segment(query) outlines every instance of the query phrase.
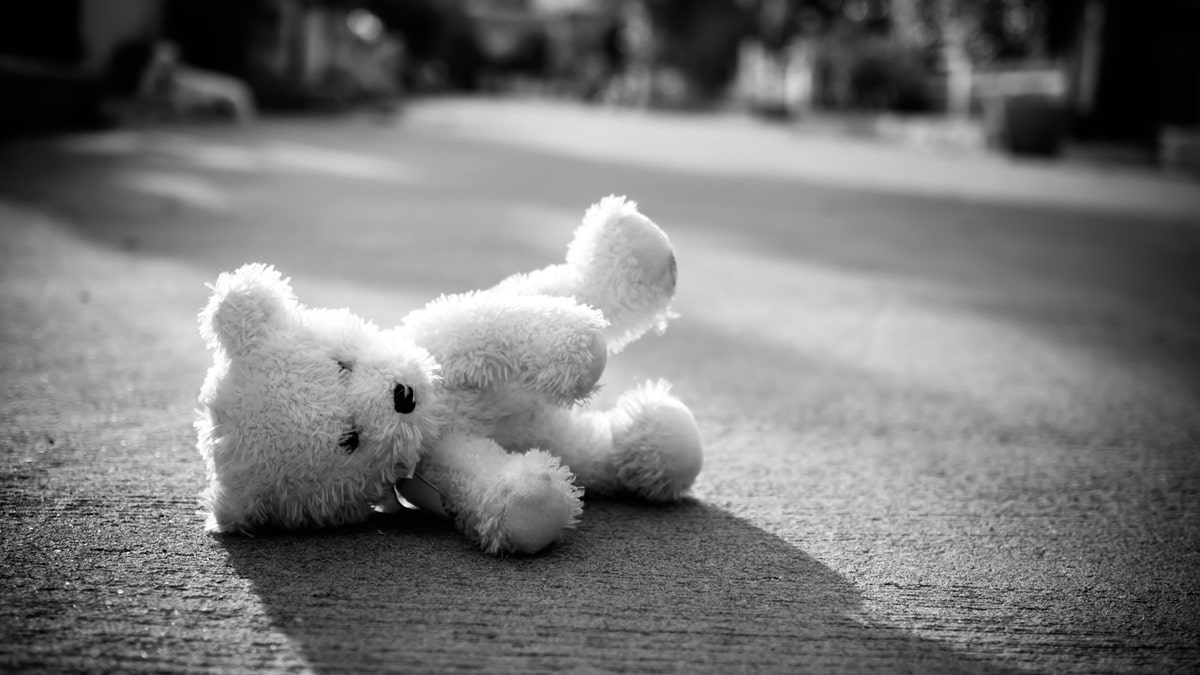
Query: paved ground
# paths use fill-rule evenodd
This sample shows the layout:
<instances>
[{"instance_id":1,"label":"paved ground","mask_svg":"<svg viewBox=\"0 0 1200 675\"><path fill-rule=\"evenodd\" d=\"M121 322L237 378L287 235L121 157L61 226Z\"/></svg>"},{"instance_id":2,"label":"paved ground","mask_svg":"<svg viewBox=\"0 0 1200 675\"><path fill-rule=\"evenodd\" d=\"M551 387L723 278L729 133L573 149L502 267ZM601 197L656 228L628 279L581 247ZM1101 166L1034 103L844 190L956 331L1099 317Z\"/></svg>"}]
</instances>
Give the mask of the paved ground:
<instances>
[{"instance_id":1,"label":"paved ground","mask_svg":"<svg viewBox=\"0 0 1200 675\"><path fill-rule=\"evenodd\" d=\"M394 126L373 119L269 121L249 132L209 126L121 133L0 146L0 510L0 665L4 670L418 672L1193 672L1200 668L1200 193L1196 184L1137 173L918 154L723 118L647 118L543 106L446 101L416 106ZM541 557L500 560L481 555L441 522L417 514L383 517L351 530L245 539L206 536L195 510L203 479L190 424L207 358L194 325L209 279L249 259L275 262L310 305L348 306L387 325L438 292L470 289L558 259L584 206L609 192L627 193L670 232L680 259L679 322L610 361L602 402L644 377L667 377L698 415L708 459L692 500L670 509L591 501L579 528Z\"/></svg>"}]
</instances>

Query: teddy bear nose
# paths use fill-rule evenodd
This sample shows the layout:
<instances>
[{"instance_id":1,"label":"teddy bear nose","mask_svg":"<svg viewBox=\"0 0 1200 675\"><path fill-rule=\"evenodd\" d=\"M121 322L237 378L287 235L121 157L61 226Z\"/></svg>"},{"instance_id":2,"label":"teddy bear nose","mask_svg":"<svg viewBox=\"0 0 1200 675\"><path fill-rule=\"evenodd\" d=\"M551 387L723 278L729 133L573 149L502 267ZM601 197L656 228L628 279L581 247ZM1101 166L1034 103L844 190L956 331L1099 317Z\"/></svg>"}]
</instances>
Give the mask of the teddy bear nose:
<instances>
[{"instance_id":1,"label":"teddy bear nose","mask_svg":"<svg viewBox=\"0 0 1200 675\"><path fill-rule=\"evenodd\" d=\"M394 407L397 412L404 414L411 413L416 409L415 392L412 388L402 384L396 384L393 393L394 403Z\"/></svg>"}]
</instances>

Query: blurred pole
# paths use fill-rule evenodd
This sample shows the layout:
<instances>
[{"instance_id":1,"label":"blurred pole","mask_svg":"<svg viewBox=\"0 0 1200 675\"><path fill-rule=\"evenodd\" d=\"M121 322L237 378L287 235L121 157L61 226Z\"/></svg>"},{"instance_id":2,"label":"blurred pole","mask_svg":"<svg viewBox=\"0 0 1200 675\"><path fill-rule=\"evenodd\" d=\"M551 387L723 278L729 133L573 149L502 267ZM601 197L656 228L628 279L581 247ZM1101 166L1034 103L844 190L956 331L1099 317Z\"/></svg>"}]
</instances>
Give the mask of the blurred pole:
<instances>
[{"instance_id":1,"label":"blurred pole","mask_svg":"<svg viewBox=\"0 0 1200 675\"><path fill-rule=\"evenodd\" d=\"M892 24L896 37L902 42L910 45L923 43L921 32L921 16L916 0L893 0L890 11L893 19Z\"/></svg>"},{"instance_id":2,"label":"blurred pole","mask_svg":"<svg viewBox=\"0 0 1200 675\"><path fill-rule=\"evenodd\" d=\"M938 15L942 30L942 56L947 75L946 88L947 86L946 109L949 116L962 119L969 115L972 80L972 68L966 49L966 32L953 0L938 0Z\"/></svg>"},{"instance_id":3,"label":"blurred pole","mask_svg":"<svg viewBox=\"0 0 1200 675\"><path fill-rule=\"evenodd\" d=\"M1102 39L1105 17L1104 4L1099 0L1091 0L1085 7L1081 31L1078 82L1074 104L1076 113L1085 117L1091 114L1094 108L1103 54L1103 44Z\"/></svg>"}]
</instances>

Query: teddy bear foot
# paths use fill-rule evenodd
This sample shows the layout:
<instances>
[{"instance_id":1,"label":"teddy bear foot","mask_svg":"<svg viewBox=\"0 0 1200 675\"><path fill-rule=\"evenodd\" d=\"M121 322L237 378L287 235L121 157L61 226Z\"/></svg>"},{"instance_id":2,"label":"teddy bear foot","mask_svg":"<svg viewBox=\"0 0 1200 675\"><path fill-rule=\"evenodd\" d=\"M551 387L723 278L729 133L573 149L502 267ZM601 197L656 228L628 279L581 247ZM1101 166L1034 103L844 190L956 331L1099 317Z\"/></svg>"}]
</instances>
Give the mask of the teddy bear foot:
<instances>
[{"instance_id":1,"label":"teddy bear foot","mask_svg":"<svg viewBox=\"0 0 1200 675\"><path fill-rule=\"evenodd\" d=\"M678 501L694 483L703 463L702 450L698 427L690 410L681 402L669 394L669 386L664 382L650 383L628 393L619 400L614 411L613 437L614 447L613 463L617 481L624 491L651 502L665 503Z\"/></svg>"},{"instance_id":2,"label":"teddy bear foot","mask_svg":"<svg viewBox=\"0 0 1200 675\"><path fill-rule=\"evenodd\" d=\"M553 457L541 451L531 451L521 456L515 467L499 483L491 499L499 505L499 515L479 529L479 537L482 547L490 553L513 553L529 555L539 552L560 538L564 529L571 527L576 523L582 511L582 491L572 483L572 474Z\"/></svg>"}]
</instances>

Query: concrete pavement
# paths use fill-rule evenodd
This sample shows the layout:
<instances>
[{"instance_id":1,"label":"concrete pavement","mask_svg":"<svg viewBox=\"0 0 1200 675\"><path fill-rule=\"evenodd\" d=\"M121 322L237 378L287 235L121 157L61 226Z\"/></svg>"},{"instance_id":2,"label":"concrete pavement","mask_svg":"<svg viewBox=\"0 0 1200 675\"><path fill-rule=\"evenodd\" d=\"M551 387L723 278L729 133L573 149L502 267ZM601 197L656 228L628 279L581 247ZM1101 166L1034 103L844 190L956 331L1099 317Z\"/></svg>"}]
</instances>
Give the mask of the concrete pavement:
<instances>
[{"instance_id":1,"label":"concrete pavement","mask_svg":"<svg viewBox=\"0 0 1200 675\"><path fill-rule=\"evenodd\" d=\"M930 155L800 135L732 119L652 118L540 105L446 101L414 106L396 126L369 120L274 120L254 129L169 128L0 146L0 357L5 385L0 403L1 665L19 671L608 672L1187 672L1200 667L1200 462L1200 312L1200 197L1195 184L1151 175ZM693 500L668 509L589 501L581 526L544 556L502 560L482 556L442 523L418 514L384 517L350 530L241 539L206 536L194 508L203 477L189 423L207 360L193 320L217 271L260 258L279 265L308 304L350 307L386 326L436 293L470 289L559 259L584 206L608 192L627 193L668 231L679 253L679 319L663 337L645 339L611 361L598 406L645 377L667 377L697 414L708 451Z\"/></svg>"}]
</instances>

